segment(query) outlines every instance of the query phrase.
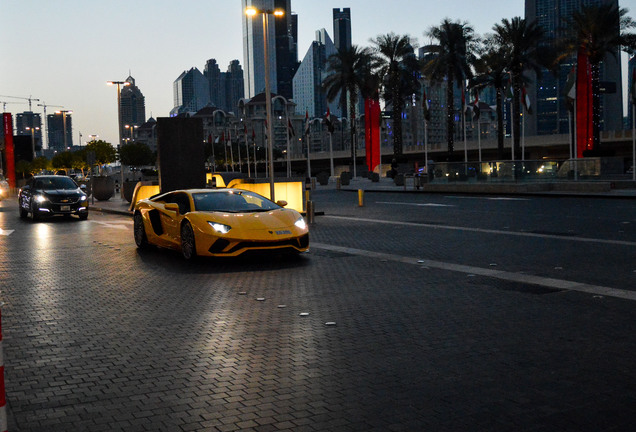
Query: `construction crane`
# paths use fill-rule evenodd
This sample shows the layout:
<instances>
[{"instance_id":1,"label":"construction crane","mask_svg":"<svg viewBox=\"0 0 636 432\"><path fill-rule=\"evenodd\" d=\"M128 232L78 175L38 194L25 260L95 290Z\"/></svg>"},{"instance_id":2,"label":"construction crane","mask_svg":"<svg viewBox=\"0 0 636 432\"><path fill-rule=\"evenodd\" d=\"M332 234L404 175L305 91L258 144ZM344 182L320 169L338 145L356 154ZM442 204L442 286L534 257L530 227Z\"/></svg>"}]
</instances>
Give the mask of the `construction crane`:
<instances>
[{"instance_id":1,"label":"construction crane","mask_svg":"<svg viewBox=\"0 0 636 432\"><path fill-rule=\"evenodd\" d=\"M12 102L0 101L0 102L3 106L3 112L6 112L6 105L9 104L21 104L25 102Z\"/></svg>"},{"instance_id":2,"label":"construction crane","mask_svg":"<svg viewBox=\"0 0 636 432\"><path fill-rule=\"evenodd\" d=\"M44 134L46 138L46 146L47 150L49 148L48 135L46 129L47 119L46 110L47 106L52 107L56 107L63 108L63 106L51 105L47 105L44 101L40 104L36 105L39 106L43 107L43 111L44 117L43 121L44 127Z\"/></svg>"},{"instance_id":3,"label":"construction crane","mask_svg":"<svg viewBox=\"0 0 636 432\"><path fill-rule=\"evenodd\" d=\"M34 98L31 97L31 95L27 98L23 97L19 97L3 95L0 95L0 97L4 97L18 99L28 100L29 106L29 111L32 111L31 106L32 108L32 101L40 101L40 99Z\"/></svg>"}]
</instances>

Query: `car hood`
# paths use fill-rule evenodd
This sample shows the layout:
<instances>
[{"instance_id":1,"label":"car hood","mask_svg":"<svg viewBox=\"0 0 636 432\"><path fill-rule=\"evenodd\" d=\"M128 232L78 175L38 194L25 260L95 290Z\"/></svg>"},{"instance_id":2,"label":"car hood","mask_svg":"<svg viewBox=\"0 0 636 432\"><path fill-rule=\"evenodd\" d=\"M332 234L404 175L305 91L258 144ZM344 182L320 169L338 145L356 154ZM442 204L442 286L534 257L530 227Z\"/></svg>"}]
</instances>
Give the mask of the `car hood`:
<instances>
[{"instance_id":1,"label":"car hood","mask_svg":"<svg viewBox=\"0 0 636 432\"><path fill-rule=\"evenodd\" d=\"M197 213L209 221L219 222L237 228L244 230L266 230L286 228L291 226L301 217L299 213L293 210L285 209L278 209L265 212L235 213L213 212L205 212Z\"/></svg>"},{"instance_id":2,"label":"car hood","mask_svg":"<svg viewBox=\"0 0 636 432\"><path fill-rule=\"evenodd\" d=\"M38 192L48 196L57 196L55 197L64 196L79 196L81 193L81 191L77 189L55 189L51 190L46 190L38 191Z\"/></svg>"}]
</instances>

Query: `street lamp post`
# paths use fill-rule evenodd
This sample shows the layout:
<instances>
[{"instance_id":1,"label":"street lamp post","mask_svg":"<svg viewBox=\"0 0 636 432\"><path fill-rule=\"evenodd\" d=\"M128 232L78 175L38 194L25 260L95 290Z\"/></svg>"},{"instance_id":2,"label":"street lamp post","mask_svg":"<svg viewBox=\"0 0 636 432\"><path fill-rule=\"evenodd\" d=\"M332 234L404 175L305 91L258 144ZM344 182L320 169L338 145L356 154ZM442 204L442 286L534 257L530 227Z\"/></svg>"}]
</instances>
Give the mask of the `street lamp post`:
<instances>
[{"instance_id":1,"label":"street lamp post","mask_svg":"<svg viewBox=\"0 0 636 432\"><path fill-rule=\"evenodd\" d=\"M35 137L34 135L36 130L40 130L40 128L38 127L26 127L26 130L30 130L31 131L32 145L32 153L33 159L34 161L36 157L35 144Z\"/></svg>"},{"instance_id":2,"label":"street lamp post","mask_svg":"<svg viewBox=\"0 0 636 432\"><path fill-rule=\"evenodd\" d=\"M117 97L118 119L118 143L117 148L119 149L122 143L122 128L121 105L121 86L127 86L131 84L127 81L107 81L107 85L117 85ZM120 181L121 179L120 188L120 194L121 198L124 198L123 189L124 175L123 170L123 166L120 162Z\"/></svg>"},{"instance_id":3,"label":"street lamp post","mask_svg":"<svg viewBox=\"0 0 636 432\"><path fill-rule=\"evenodd\" d=\"M289 117L287 106L287 99L281 95L277 95L271 100L273 101L279 98L283 101L285 109L285 122L286 138L287 136L286 143L286 147L287 149L286 153L287 165L287 177L291 177L291 159L290 155L291 151L290 147L289 130L289 126L290 122Z\"/></svg>"},{"instance_id":4,"label":"street lamp post","mask_svg":"<svg viewBox=\"0 0 636 432\"><path fill-rule=\"evenodd\" d=\"M281 16L285 15L283 11L279 9L273 10L260 10L253 7L248 7L245 11L246 15L253 17L257 14L261 14L263 21L264 58L265 78L266 113L267 118L268 140L269 173L270 185L270 200L275 201L273 149L273 136L271 112L271 98L269 65L268 42L269 15Z\"/></svg>"}]
</instances>

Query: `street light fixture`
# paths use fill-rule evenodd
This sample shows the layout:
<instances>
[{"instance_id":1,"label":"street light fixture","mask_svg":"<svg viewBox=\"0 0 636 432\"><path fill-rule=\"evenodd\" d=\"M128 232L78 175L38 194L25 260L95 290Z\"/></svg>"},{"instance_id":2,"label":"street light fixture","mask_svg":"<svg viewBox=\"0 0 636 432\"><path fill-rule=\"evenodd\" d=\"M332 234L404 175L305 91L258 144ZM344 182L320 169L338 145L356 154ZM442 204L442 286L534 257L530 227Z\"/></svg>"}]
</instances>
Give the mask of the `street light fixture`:
<instances>
[{"instance_id":1,"label":"street light fixture","mask_svg":"<svg viewBox=\"0 0 636 432\"><path fill-rule=\"evenodd\" d=\"M274 181L273 143L273 134L271 113L272 103L271 98L269 65L268 42L269 14L279 17L284 16L284 11L280 9L268 10L261 10L254 7L249 7L245 9L246 15L253 18L258 14L262 14L263 24L264 58L265 80L266 111L267 123L269 168L270 188L270 199L275 202Z\"/></svg>"},{"instance_id":2,"label":"street light fixture","mask_svg":"<svg viewBox=\"0 0 636 432\"><path fill-rule=\"evenodd\" d=\"M73 111L69 110L59 110L54 113L58 114L62 114L63 120L63 142L64 148L66 151L67 147L67 142L66 121L66 116L73 113Z\"/></svg>"},{"instance_id":3,"label":"street light fixture","mask_svg":"<svg viewBox=\"0 0 636 432\"><path fill-rule=\"evenodd\" d=\"M36 130L38 130L39 132L40 128L38 127L26 127L26 130L30 130L31 131L32 145L32 149L33 159L34 161L36 157L35 146L35 139L34 135Z\"/></svg>"}]
</instances>

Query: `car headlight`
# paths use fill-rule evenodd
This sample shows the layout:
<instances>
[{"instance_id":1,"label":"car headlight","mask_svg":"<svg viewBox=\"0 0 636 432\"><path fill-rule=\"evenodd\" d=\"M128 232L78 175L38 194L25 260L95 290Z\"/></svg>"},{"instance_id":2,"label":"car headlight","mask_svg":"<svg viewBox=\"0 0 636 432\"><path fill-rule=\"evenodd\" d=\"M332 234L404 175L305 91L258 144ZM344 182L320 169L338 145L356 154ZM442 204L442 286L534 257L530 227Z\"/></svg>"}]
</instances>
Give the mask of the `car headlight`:
<instances>
[{"instance_id":1,"label":"car headlight","mask_svg":"<svg viewBox=\"0 0 636 432\"><path fill-rule=\"evenodd\" d=\"M81 195L79 199L81 201L85 201L87 200L87 196L85 195Z\"/></svg>"},{"instance_id":2,"label":"car headlight","mask_svg":"<svg viewBox=\"0 0 636 432\"><path fill-rule=\"evenodd\" d=\"M305 229L307 226L305 221L303 217L302 216L293 224L297 227L301 229Z\"/></svg>"},{"instance_id":3,"label":"car headlight","mask_svg":"<svg viewBox=\"0 0 636 432\"><path fill-rule=\"evenodd\" d=\"M227 233L231 230L231 226L220 223L208 221L209 225L217 232L222 234L226 234Z\"/></svg>"},{"instance_id":4,"label":"car headlight","mask_svg":"<svg viewBox=\"0 0 636 432\"><path fill-rule=\"evenodd\" d=\"M41 195L35 195L34 198L36 202L41 203L47 201L47 198L45 196Z\"/></svg>"}]
</instances>

